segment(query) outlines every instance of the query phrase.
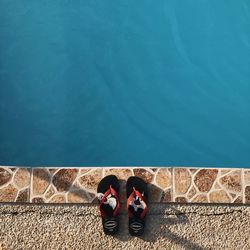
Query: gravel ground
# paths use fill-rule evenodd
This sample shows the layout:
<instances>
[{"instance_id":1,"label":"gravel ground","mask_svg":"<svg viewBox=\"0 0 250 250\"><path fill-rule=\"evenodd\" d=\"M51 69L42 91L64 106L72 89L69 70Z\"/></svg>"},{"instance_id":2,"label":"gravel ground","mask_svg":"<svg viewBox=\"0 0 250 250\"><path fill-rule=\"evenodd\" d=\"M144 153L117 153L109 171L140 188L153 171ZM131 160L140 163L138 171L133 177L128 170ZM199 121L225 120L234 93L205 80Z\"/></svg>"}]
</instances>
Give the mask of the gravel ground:
<instances>
[{"instance_id":1,"label":"gravel ground","mask_svg":"<svg viewBox=\"0 0 250 250\"><path fill-rule=\"evenodd\" d=\"M104 235L101 229L101 224L97 205L17 205L1 204L0 209L0 249L72 249L106 249L104 250L113 249L158 249L238 249L245 250L250 249L250 207L244 206L208 205L197 205L151 204L147 222L147 229L144 236L140 238L131 237L128 233L127 226L127 214L123 210L121 214L121 226L119 234L114 237Z\"/></svg>"}]
</instances>

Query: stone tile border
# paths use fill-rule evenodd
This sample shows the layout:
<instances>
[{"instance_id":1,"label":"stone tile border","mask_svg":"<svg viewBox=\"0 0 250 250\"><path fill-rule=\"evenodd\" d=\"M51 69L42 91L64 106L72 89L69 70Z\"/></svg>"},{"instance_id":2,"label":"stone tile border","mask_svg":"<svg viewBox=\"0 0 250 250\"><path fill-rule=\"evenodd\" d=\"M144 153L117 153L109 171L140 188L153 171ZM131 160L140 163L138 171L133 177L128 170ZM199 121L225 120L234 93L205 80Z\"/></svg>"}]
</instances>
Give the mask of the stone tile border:
<instances>
[{"instance_id":1,"label":"stone tile border","mask_svg":"<svg viewBox=\"0 0 250 250\"><path fill-rule=\"evenodd\" d=\"M250 204L250 169L232 168L228 169L222 168L201 168L177 167L113 167L53 168L38 167L34 168L22 167L14 167L0 166L0 202L17 202L40 203L97 203L96 194L96 189L99 182L105 175L114 174L119 178L121 189L120 197L122 202L126 201L125 185L129 176L138 176L144 179L150 186L150 202L159 202L164 203L168 202L185 203L231 203Z\"/></svg>"},{"instance_id":2,"label":"stone tile border","mask_svg":"<svg viewBox=\"0 0 250 250\"><path fill-rule=\"evenodd\" d=\"M26 168L6 167L1 167L0 165L0 202L29 202L30 192L30 168Z\"/></svg>"}]
</instances>

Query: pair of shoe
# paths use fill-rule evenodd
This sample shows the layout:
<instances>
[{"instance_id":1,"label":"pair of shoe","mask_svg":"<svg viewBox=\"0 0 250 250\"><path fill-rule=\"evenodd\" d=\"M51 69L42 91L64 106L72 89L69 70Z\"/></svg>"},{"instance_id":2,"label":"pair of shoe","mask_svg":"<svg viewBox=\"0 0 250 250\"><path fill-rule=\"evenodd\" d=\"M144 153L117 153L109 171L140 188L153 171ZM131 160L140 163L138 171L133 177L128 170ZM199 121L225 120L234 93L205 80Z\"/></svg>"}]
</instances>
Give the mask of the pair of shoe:
<instances>
[{"instance_id":1,"label":"pair of shoe","mask_svg":"<svg viewBox=\"0 0 250 250\"><path fill-rule=\"evenodd\" d=\"M120 205L119 192L120 188L118 178L114 175L110 175L103 178L100 182L97 189L97 195L100 205L100 209L102 220L103 229L105 234L112 235L117 234L119 227L119 219ZM132 176L127 180L126 188L127 196L127 208L129 220L128 227L129 225L129 233L133 236L139 236L143 234L145 226L145 220L148 208L147 204L148 200L148 193L147 184L141 178Z\"/></svg>"}]
</instances>

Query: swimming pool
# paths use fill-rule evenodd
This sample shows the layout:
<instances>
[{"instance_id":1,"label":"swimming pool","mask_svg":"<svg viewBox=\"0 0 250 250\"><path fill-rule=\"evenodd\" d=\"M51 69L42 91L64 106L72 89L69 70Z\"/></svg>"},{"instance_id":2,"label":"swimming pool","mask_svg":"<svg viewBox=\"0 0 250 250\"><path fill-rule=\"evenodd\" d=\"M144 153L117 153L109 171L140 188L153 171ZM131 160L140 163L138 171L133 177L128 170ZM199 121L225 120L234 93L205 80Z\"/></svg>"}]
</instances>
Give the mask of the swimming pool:
<instances>
[{"instance_id":1,"label":"swimming pool","mask_svg":"<svg viewBox=\"0 0 250 250\"><path fill-rule=\"evenodd\" d=\"M22 1L0 1L0 165L95 166L133 165L162 166L180 165L191 166L250 167L250 2L242 0L238 1L192 0L184 1L160 0L156 2L152 0L82 1L50 0L40 1L36 0Z\"/></svg>"}]
</instances>

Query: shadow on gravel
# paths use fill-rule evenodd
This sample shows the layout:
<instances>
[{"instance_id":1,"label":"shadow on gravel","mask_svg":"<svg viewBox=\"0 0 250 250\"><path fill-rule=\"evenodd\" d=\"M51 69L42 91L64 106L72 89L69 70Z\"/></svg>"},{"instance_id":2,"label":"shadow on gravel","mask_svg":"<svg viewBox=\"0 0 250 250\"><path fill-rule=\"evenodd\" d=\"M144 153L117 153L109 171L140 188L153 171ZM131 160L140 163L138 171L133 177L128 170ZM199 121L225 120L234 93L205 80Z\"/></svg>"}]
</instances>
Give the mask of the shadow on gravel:
<instances>
[{"instance_id":1,"label":"shadow on gravel","mask_svg":"<svg viewBox=\"0 0 250 250\"><path fill-rule=\"evenodd\" d=\"M167 213L165 210L160 213L154 214L148 214L146 224L146 229L144 235L140 237L143 241L150 242L154 243L160 239L167 239L171 242L179 245L183 247L188 250L203 250L204 248L197 244L192 242L181 236L171 231L169 228L172 225L180 224L180 225L188 223L188 219L186 215L170 205L165 204L165 207L167 207ZM115 238L122 241L127 241L134 237L128 235L128 221L127 216L123 215L120 222L120 232Z\"/></svg>"},{"instance_id":2,"label":"shadow on gravel","mask_svg":"<svg viewBox=\"0 0 250 250\"><path fill-rule=\"evenodd\" d=\"M146 228L144 234L140 239L146 242L151 242L153 243L158 241L161 239L167 239L171 242L177 244L181 246L187 250L204 250L205 248L171 231L170 226L175 225L183 225L189 223L188 217L182 212L175 208L175 206L170 204L164 203L166 204L156 204L161 207L160 211L155 211L149 203L149 214L147 215ZM127 241L134 237L129 235L128 230L128 221L127 214L124 208L120 221L120 232L115 238L122 241Z\"/></svg>"}]
</instances>

